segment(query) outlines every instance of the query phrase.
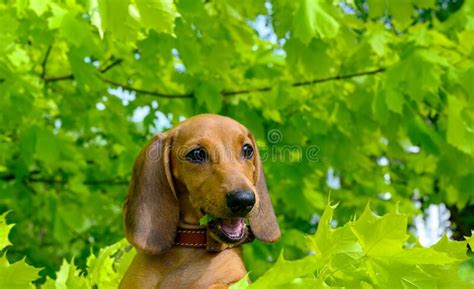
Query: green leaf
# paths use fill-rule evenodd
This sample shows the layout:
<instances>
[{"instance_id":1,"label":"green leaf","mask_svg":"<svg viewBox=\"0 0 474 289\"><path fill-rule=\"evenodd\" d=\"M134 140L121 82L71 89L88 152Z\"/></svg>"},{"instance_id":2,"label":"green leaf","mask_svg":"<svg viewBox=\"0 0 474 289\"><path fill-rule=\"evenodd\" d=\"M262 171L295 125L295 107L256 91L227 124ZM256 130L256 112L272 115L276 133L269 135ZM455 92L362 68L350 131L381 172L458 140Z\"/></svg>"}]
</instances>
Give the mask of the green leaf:
<instances>
[{"instance_id":1,"label":"green leaf","mask_svg":"<svg viewBox=\"0 0 474 289\"><path fill-rule=\"evenodd\" d=\"M431 276L414 266L409 266L405 264L396 263L391 260L383 258L377 258L370 261L372 276L377 287L376 288L406 289L407 288L437 288L437 277Z\"/></svg>"},{"instance_id":2,"label":"green leaf","mask_svg":"<svg viewBox=\"0 0 474 289\"><path fill-rule=\"evenodd\" d=\"M411 24L412 20L413 11L412 0L388 0L388 4L389 12L392 15L394 24L396 25L398 29L402 30L406 28Z\"/></svg>"},{"instance_id":3,"label":"green leaf","mask_svg":"<svg viewBox=\"0 0 474 289\"><path fill-rule=\"evenodd\" d=\"M436 2L432 0L413 0L413 4L420 8L428 9L429 8L435 8L436 6Z\"/></svg>"},{"instance_id":4,"label":"green leaf","mask_svg":"<svg viewBox=\"0 0 474 289\"><path fill-rule=\"evenodd\" d=\"M382 217L377 216L371 211L368 205L358 220L351 224L351 228L367 255L374 256L388 256L393 255L401 251L404 243L408 237L406 233L407 221L407 216L396 213L390 213Z\"/></svg>"},{"instance_id":5,"label":"green leaf","mask_svg":"<svg viewBox=\"0 0 474 289\"><path fill-rule=\"evenodd\" d=\"M388 88L387 87L384 94L385 98L385 101L387 106L390 110L399 114L403 114L403 107L405 103L405 98L403 94L396 90Z\"/></svg>"},{"instance_id":6,"label":"green leaf","mask_svg":"<svg viewBox=\"0 0 474 289\"><path fill-rule=\"evenodd\" d=\"M449 240L449 239L445 233L442 238L432 247L435 251L446 253L447 255L460 261L464 261L468 259L467 252L467 243L469 242L461 241L455 241Z\"/></svg>"},{"instance_id":7,"label":"green leaf","mask_svg":"<svg viewBox=\"0 0 474 289\"><path fill-rule=\"evenodd\" d=\"M440 136L434 133L431 127L427 124L425 120L418 116L413 116L415 117L407 122L407 133L410 138L411 142L417 145L421 146L429 152L436 153L439 151L440 143Z\"/></svg>"},{"instance_id":8,"label":"green leaf","mask_svg":"<svg viewBox=\"0 0 474 289\"><path fill-rule=\"evenodd\" d=\"M414 248L409 250L405 250L393 256L393 261L409 265L409 264L416 265L426 264L435 265L448 265L453 263L458 260L450 256L446 253L435 250L435 248ZM466 254L464 252L464 258L467 258ZM459 253L459 251L456 252Z\"/></svg>"},{"instance_id":9,"label":"green leaf","mask_svg":"<svg viewBox=\"0 0 474 289\"><path fill-rule=\"evenodd\" d=\"M101 17L101 23L104 31L112 31L120 33L121 30L124 29L124 21L128 16L128 10L129 0L114 0L116 1L108 0L98 0L98 6Z\"/></svg>"},{"instance_id":10,"label":"green leaf","mask_svg":"<svg viewBox=\"0 0 474 289\"><path fill-rule=\"evenodd\" d=\"M59 160L60 152L57 141L55 141L55 137L52 133L48 131L43 129L38 129L36 136L36 154L39 159L48 162L53 163Z\"/></svg>"},{"instance_id":11,"label":"green leaf","mask_svg":"<svg viewBox=\"0 0 474 289\"><path fill-rule=\"evenodd\" d=\"M56 29L60 28L65 15L70 15L70 13L59 5L53 2L54 3L50 3L51 11L53 15L48 19L48 24L50 29Z\"/></svg>"},{"instance_id":12,"label":"green leaf","mask_svg":"<svg viewBox=\"0 0 474 289\"><path fill-rule=\"evenodd\" d=\"M430 97L436 94L441 83L441 77L442 69L441 65L445 63L443 58L438 56L436 53L431 53L425 50L408 49L399 63L387 70L384 82L384 87L386 102L389 109L397 113L402 114L405 101L405 95L416 101L420 101L425 98Z\"/></svg>"},{"instance_id":13,"label":"green leaf","mask_svg":"<svg viewBox=\"0 0 474 289\"><path fill-rule=\"evenodd\" d=\"M349 227L332 229L330 225L333 215L334 210L337 206L337 204L332 206L328 203L319 222L318 229L315 235L307 237L308 247L316 252L316 255L322 256L324 260L328 260L335 254L345 254L353 256L360 255L363 251L361 247L357 242L357 238L352 233Z\"/></svg>"},{"instance_id":14,"label":"green leaf","mask_svg":"<svg viewBox=\"0 0 474 289\"><path fill-rule=\"evenodd\" d=\"M173 0L136 0L136 4L139 12L146 27L151 28L159 32L173 34L174 26L175 26L174 21L177 16L176 8Z\"/></svg>"},{"instance_id":15,"label":"green leaf","mask_svg":"<svg viewBox=\"0 0 474 289\"><path fill-rule=\"evenodd\" d=\"M4 256L0 258L0 288L11 289L31 289L35 288L31 282L38 278L38 273L40 270L29 265L23 260L17 262L13 264L9 264L7 258Z\"/></svg>"},{"instance_id":16,"label":"green leaf","mask_svg":"<svg viewBox=\"0 0 474 289\"><path fill-rule=\"evenodd\" d=\"M372 26L368 26L367 36L369 37L369 43L374 51L377 55L382 56L387 56L389 51L391 51L389 45L396 41L396 37L393 36L381 23L377 23Z\"/></svg>"},{"instance_id":17,"label":"green leaf","mask_svg":"<svg viewBox=\"0 0 474 289\"><path fill-rule=\"evenodd\" d=\"M102 289L115 289L123 276L119 275L115 269L115 265L117 260L115 256L128 245L127 241L124 239L119 242L101 249L96 257L93 253L87 260L88 270L88 278L92 284L100 284ZM131 261L130 258L125 260Z\"/></svg>"},{"instance_id":18,"label":"green leaf","mask_svg":"<svg viewBox=\"0 0 474 289\"><path fill-rule=\"evenodd\" d=\"M250 274L246 274L242 279L237 282L233 284L228 288L232 289L245 289L249 287L248 276Z\"/></svg>"},{"instance_id":19,"label":"green leaf","mask_svg":"<svg viewBox=\"0 0 474 289\"><path fill-rule=\"evenodd\" d=\"M467 237L466 236L464 237L469 245L471 249L471 251L474 251L474 231L471 231L471 236Z\"/></svg>"},{"instance_id":20,"label":"green leaf","mask_svg":"<svg viewBox=\"0 0 474 289\"><path fill-rule=\"evenodd\" d=\"M0 251L4 250L3 249L11 244L8 237L10 231L14 225L15 224L7 224L6 221L6 216L7 216L9 212L6 212L0 216Z\"/></svg>"},{"instance_id":21,"label":"green leaf","mask_svg":"<svg viewBox=\"0 0 474 289\"><path fill-rule=\"evenodd\" d=\"M198 104L205 106L209 112L217 113L221 110L222 106L222 97L220 93L220 89L218 85L214 83L210 82L203 83L197 88L195 93Z\"/></svg>"},{"instance_id":22,"label":"green leaf","mask_svg":"<svg viewBox=\"0 0 474 289\"><path fill-rule=\"evenodd\" d=\"M207 225L213 218L209 215L207 214L205 215L199 219L199 225Z\"/></svg>"},{"instance_id":23,"label":"green leaf","mask_svg":"<svg viewBox=\"0 0 474 289\"><path fill-rule=\"evenodd\" d=\"M90 0L89 11L88 10L91 20L91 24L95 26L99 32L100 38L104 38L104 28L106 27L103 27L102 22L101 15L99 11L99 0Z\"/></svg>"},{"instance_id":24,"label":"green leaf","mask_svg":"<svg viewBox=\"0 0 474 289\"><path fill-rule=\"evenodd\" d=\"M90 9L92 16L93 23L98 29L101 35L106 32L110 32L119 39L125 40L134 39L137 28L135 23L129 13L129 8L130 0L92 0Z\"/></svg>"},{"instance_id":25,"label":"green leaf","mask_svg":"<svg viewBox=\"0 0 474 289\"><path fill-rule=\"evenodd\" d=\"M74 45L79 46L87 39L88 33L88 28L85 22L77 20L72 14L68 13L63 16L61 27L62 25L62 32L65 37Z\"/></svg>"},{"instance_id":26,"label":"green leaf","mask_svg":"<svg viewBox=\"0 0 474 289\"><path fill-rule=\"evenodd\" d=\"M318 257L314 256L307 256L302 259L294 261L289 261L284 259L283 254L281 254L274 266L270 269L261 277L254 283L253 283L247 288L256 289L261 289L273 287L290 283L296 278L304 276L316 270L322 263Z\"/></svg>"},{"instance_id":27,"label":"green leaf","mask_svg":"<svg viewBox=\"0 0 474 289\"><path fill-rule=\"evenodd\" d=\"M30 1L29 7L39 16L40 16L47 10L49 1L47 0L30 0L29 3Z\"/></svg>"},{"instance_id":28,"label":"green leaf","mask_svg":"<svg viewBox=\"0 0 474 289\"><path fill-rule=\"evenodd\" d=\"M180 12L183 13L187 14L187 13L191 14L191 15L196 13L196 11L198 15L204 12L204 7L203 2L190 0L179 0L176 4Z\"/></svg>"},{"instance_id":29,"label":"green leaf","mask_svg":"<svg viewBox=\"0 0 474 289\"><path fill-rule=\"evenodd\" d=\"M80 271L75 267L74 260L69 263L64 259L60 269L56 274L56 279L54 280L48 279L43 289L92 289L92 287L85 277L80 275Z\"/></svg>"},{"instance_id":30,"label":"green leaf","mask_svg":"<svg viewBox=\"0 0 474 289\"><path fill-rule=\"evenodd\" d=\"M386 1L374 0L369 0L367 1L368 9L368 13L371 18L376 18L380 17L384 15L386 11Z\"/></svg>"},{"instance_id":31,"label":"green leaf","mask_svg":"<svg viewBox=\"0 0 474 289\"><path fill-rule=\"evenodd\" d=\"M15 39L16 32L19 26L18 21L13 15L6 13L2 13L0 16L0 52L5 53L14 48L13 44Z\"/></svg>"},{"instance_id":32,"label":"green leaf","mask_svg":"<svg viewBox=\"0 0 474 289\"><path fill-rule=\"evenodd\" d=\"M467 128L464 120L462 111L464 106L465 106L461 99L453 95L448 95L448 111L447 134L447 142L466 154L474 155L474 132Z\"/></svg>"},{"instance_id":33,"label":"green leaf","mask_svg":"<svg viewBox=\"0 0 474 289\"><path fill-rule=\"evenodd\" d=\"M293 25L295 36L305 44L308 44L313 37L328 38L332 38L337 35L340 25L323 7L322 1L318 0L302 0L295 16Z\"/></svg>"}]
</instances>

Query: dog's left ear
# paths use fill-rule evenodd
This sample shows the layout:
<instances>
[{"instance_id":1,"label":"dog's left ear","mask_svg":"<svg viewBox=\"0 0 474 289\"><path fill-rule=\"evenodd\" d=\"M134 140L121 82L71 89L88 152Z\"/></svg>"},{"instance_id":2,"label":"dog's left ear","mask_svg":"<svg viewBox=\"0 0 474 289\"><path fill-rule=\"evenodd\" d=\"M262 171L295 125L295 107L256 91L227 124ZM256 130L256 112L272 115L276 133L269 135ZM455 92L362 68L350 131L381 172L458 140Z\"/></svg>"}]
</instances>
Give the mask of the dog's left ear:
<instances>
[{"instance_id":1,"label":"dog's left ear","mask_svg":"<svg viewBox=\"0 0 474 289\"><path fill-rule=\"evenodd\" d=\"M262 163L259 154L255 139L251 133L249 135L253 143L254 149L254 180L259 199L258 207L257 207L249 218L251 230L257 239L263 242L271 243L276 241L280 238L281 234L280 230L274 211L268 191Z\"/></svg>"},{"instance_id":2,"label":"dog's left ear","mask_svg":"<svg viewBox=\"0 0 474 289\"><path fill-rule=\"evenodd\" d=\"M173 137L170 132L157 135L139 155L135 162L128 195L124 207L124 220L126 237L131 244L141 251L150 254L158 254L172 246L176 233L179 217L179 208L170 171L170 148Z\"/></svg>"}]
</instances>

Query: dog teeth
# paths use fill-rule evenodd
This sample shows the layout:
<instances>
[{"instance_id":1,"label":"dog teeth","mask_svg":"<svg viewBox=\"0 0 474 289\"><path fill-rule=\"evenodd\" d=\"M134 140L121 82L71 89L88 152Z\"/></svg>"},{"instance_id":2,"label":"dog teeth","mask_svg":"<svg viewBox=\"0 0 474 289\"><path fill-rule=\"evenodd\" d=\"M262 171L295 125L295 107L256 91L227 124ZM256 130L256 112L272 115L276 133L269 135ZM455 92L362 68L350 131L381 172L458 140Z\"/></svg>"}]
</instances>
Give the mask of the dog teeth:
<instances>
[{"instance_id":1,"label":"dog teeth","mask_svg":"<svg viewBox=\"0 0 474 289\"><path fill-rule=\"evenodd\" d=\"M228 236L232 238L236 238L241 236L242 234L242 232L238 232L240 233L229 233Z\"/></svg>"}]
</instances>

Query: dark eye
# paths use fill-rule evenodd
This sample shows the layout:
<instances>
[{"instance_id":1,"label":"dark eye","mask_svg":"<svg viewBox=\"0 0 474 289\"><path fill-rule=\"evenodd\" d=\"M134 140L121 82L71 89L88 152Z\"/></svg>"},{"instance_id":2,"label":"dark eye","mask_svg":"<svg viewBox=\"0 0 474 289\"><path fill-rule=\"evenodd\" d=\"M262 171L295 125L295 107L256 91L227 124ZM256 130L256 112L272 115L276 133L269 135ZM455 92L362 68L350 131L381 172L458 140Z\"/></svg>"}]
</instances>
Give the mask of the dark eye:
<instances>
[{"instance_id":1,"label":"dark eye","mask_svg":"<svg viewBox=\"0 0 474 289\"><path fill-rule=\"evenodd\" d=\"M186 155L186 159L191 162L194 163L202 163L207 161L208 160L208 156L206 151L202 148L196 148L192 150Z\"/></svg>"},{"instance_id":2,"label":"dark eye","mask_svg":"<svg viewBox=\"0 0 474 289\"><path fill-rule=\"evenodd\" d=\"M246 159L251 159L253 155L254 151L253 147L251 145L247 144L245 144L242 148L242 156Z\"/></svg>"}]
</instances>

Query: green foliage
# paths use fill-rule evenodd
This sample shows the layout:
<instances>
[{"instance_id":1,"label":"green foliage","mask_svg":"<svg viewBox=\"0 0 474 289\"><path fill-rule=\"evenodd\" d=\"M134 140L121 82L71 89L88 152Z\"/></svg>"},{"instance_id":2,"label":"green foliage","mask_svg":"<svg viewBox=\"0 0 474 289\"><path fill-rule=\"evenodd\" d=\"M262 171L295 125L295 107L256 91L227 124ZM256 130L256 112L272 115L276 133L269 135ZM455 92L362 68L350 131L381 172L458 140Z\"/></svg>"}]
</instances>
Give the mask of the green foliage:
<instances>
[{"instance_id":1,"label":"green foliage","mask_svg":"<svg viewBox=\"0 0 474 289\"><path fill-rule=\"evenodd\" d=\"M7 212L0 216L0 250L4 250L3 249L11 244L8 238L8 235L13 225L7 225L6 222L6 215L9 213Z\"/></svg>"},{"instance_id":2,"label":"green foliage","mask_svg":"<svg viewBox=\"0 0 474 289\"><path fill-rule=\"evenodd\" d=\"M122 207L134 158L151 136L194 114L212 112L230 116L246 125L256 136L264 162L268 184L283 233L281 242L270 246L255 242L243 251L252 280L263 274L269 267L298 262L280 282L288 282L320 266L319 259L336 260L337 250L354 250L349 258L356 259L359 254L367 254L357 276L343 270L329 277L302 280L314 284L339 284L350 280L375 285L391 282L373 274L396 269L393 278L403 277L409 265L417 268L408 280L425 277L418 269L437 268L433 276L444 274L437 264L406 264L412 253L422 260L427 256L444 252L436 249L404 249L398 246L406 240L406 226L430 204L445 203L452 213L451 222L455 238L459 240L469 234L474 225L472 205L474 181L474 62L474 6L473 1L421 0L386 1L358 0L339 1L325 0L216 1L170 0L67 0L0 0L0 213L11 211L7 219L16 225L9 236L12 243L2 258L4 272L11 272L14 265L33 274L25 262L43 270L38 284L55 275L62 277L46 282L52 289L115 283L123 268L108 257L123 251ZM320 235L311 239L309 247L318 257L306 257L305 234L315 233L319 213L323 210L329 193L342 203L333 220L348 225ZM381 220L367 212L357 221L350 222L353 212L362 210L370 197L372 209L381 214L394 211L397 204L409 217L390 212ZM379 242L379 238L400 251L400 255L386 256L402 267L393 268L377 259L386 249ZM317 238L341 238L348 247L334 247ZM10 245L6 235L10 227L0 230L0 247ZM83 276L80 272L101 263L105 269ZM440 259L453 269L456 263L448 253ZM372 235L365 235L367 225L378 229ZM332 253L319 257L319 246ZM273 264L284 247L285 258ZM421 207L414 207L413 199L420 203Z\"/></svg>"},{"instance_id":3,"label":"green foliage","mask_svg":"<svg viewBox=\"0 0 474 289\"><path fill-rule=\"evenodd\" d=\"M294 20L294 29L295 37L297 38L306 45L316 36L323 39L328 38L332 38L336 36L339 29L339 23L321 6L323 1L318 1L306 0L301 2L300 6L296 12Z\"/></svg>"},{"instance_id":4,"label":"green foliage","mask_svg":"<svg viewBox=\"0 0 474 289\"><path fill-rule=\"evenodd\" d=\"M6 258L5 254L1 254L4 255L0 257L0 288L23 289L29 289L34 287L31 281L36 280L39 269L34 268L29 265L23 260L10 264ZM14 225L7 225L5 217L6 217L6 213L0 217L0 253L8 246L11 244L8 239L9 232Z\"/></svg>"},{"instance_id":5,"label":"green foliage","mask_svg":"<svg viewBox=\"0 0 474 289\"><path fill-rule=\"evenodd\" d=\"M429 248L406 243L407 216L396 212L389 213L381 217L374 214L368 206L360 217L349 222L341 227L333 228L330 224L336 206L327 205L315 235L307 237L308 249L313 253L297 261L288 261L281 255L276 264L248 288L400 288L471 288L473 284L462 280L458 274L458 269L461 264L468 259L466 241L451 241L445 236L436 244ZM231 288L247 288L243 284Z\"/></svg>"},{"instance_id":6,"label":"green foliage","mask_svg":"<svg viewBox=\"0 0 474 289\"><path fill-rule=\"evenodd\" d=\"M130 247L125 239L114 244L101 249L97 255L91 254L87 259L87 274L78 269L74 263L74 259L70 264L65 259L56 275L55 280L48 278L45 283L40 287L43 289L91 289L95 288L116 289L122 277L129 265L135 253ZM10 264L5 255L0 258L0 288L16 289L31 288L35 288L32 282L39 278L38 273L40 270L29 265L23 260ZM8 241L8 235L13 225L7 225L3 215L0 219L0 232L5 233ZM0 246L0 253L5 247Z\"/></svg>"},{"instance_id":7,"label":"green foliage","mask_svg":"<svg viewBox=\"0 0 474 289\"><path fill-rule=\"evenodd\" d=\"M451 241L445 236L434 246L427 248L406 243L407 216L394 212L380 217L374 214L368 205L360 218L349 222L342 227L332 228L331 223L336 205L332 206L328 204L325 209L316 233L306 238L309 255L299 260L289 261L281 254L276 263L261 277L254 283L249 285L247 276L230 287L234 289L249 288L399 288L471 288L471 284L459 277L458 272L461 263L467 260L467 243L471 245L472 235L465 241ZM54 280L49 278L40 288L47 289L76 289L93 288L116 289L135 253L124 239L119 242L100 250L97 256L91 254L87 259L87 272L81 272L73 262L69 263L64 260ZM18 289L27 288L34 288L32 282L38 278L38 269L30 266L23 260L10 265L4 255L0 260L0 288ZM13 225L7 225L3 215L0 219L0 232L5 233L7 237Z\"/></svg>"}]
</instances>

